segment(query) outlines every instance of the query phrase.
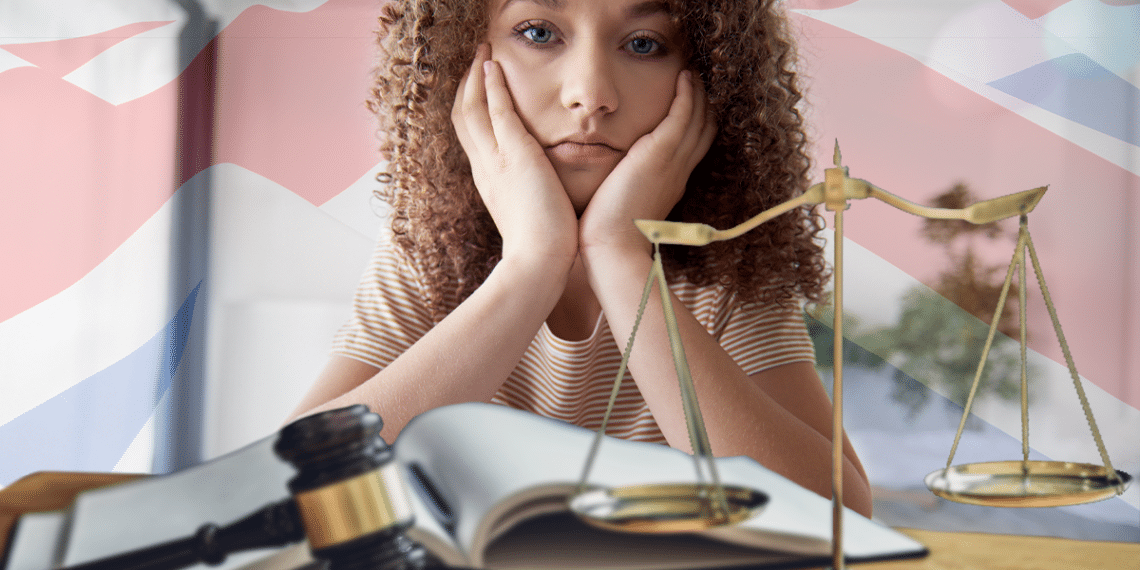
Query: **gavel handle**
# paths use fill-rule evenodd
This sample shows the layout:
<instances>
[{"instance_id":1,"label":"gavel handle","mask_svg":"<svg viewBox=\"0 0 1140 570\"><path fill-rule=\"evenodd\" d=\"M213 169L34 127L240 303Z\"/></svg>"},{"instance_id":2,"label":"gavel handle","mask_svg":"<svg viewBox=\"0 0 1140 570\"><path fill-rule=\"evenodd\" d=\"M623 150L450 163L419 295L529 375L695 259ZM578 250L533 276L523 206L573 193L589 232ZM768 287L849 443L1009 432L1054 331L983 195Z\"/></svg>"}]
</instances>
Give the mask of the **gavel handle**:
<instances>
[{"instance_id":1,"label":"gavel handle","mask_svg":"<svg viewBox=\"0 0 1140 570\"><path fill-rule=\"evenodd\" d=\"M65 568L60 570L176 570L202 562L212 565L219 564L231 553L247 550L282 546L302 540L305 536L296 505L292 498L278 503L271 504L223 528L213 524L202 525L193 536Z\"/></svg>"}]
</instances>

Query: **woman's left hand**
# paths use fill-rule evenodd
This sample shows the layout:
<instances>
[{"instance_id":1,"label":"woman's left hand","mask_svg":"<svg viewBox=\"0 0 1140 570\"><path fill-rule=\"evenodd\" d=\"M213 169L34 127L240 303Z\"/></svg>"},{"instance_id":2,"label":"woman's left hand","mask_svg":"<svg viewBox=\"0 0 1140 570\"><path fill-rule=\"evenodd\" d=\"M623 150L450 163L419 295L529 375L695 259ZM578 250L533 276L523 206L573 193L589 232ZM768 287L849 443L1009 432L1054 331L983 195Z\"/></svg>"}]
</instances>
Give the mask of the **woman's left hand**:
<instances>
[{"instance_id":1,"label":"woman's left hand","mask_svg":"<svg viewBox=\"0 0 1140 570\"><path fill-rule=\"evenodd\" d=\"M675 97L665 118L651 131L638 139L601 185L591 200L579 222L579 252L595 247L631 248L649 252L648 242L631 222L635 219L664 219L684 194L687 181L692 171L710 148L716 132L716 123L709 110L703 85L686 70L678 75Z\"/></svg>"}]
</instances>

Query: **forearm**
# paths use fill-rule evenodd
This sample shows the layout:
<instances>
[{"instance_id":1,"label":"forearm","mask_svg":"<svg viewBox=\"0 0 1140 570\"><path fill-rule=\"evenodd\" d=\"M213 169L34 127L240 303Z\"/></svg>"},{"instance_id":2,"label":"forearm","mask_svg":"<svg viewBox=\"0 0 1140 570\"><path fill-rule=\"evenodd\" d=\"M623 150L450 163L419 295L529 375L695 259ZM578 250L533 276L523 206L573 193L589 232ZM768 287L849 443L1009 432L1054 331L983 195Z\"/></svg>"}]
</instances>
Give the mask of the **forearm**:
<instances>
[{"instance_id":1,"label":"forearm","mask_svg":"<svg viewBox=\"0 0 1140 570\"><path fill-rule=\"evenodd\" d=\"M746 373L678 300L670 295L680 334L713 450L717 456L748 455L771 469L824 496L831 496L831 434L820 425L811 425L765 391L757 381ZM630 372L670 445L687 451L691 449L659 294L655 288L643 316L630 362ZM634 322L646 278L650 270L651 259L642 251L628 255L617 251L599 249L582 253L588 275L617 342L623 347ZM853 452L847 445L844 492L846 504L863 512L870 512L869 487ZM818 385L818 379L809 366L810 379ZM822 404L830 409L824 395ZM802 375L803 369L791 369Z\"/></svg>"},{"instance_id":2,"label":"forearm","mask_svg":"<svg viewBox=\"0 0 1140 570\"><path fill-rule=\"evenodd\" d=\"M306 411L302 415L359 403L365 403L384 418L385 426L382 435L390 442L410 419L427 410L449 404L472 401L488 401L500 387L524 353L564 289L566 269L557 261L545 260L530 262L504 260L498 264L482 285L465 301L386 367L358 385Z\"/></svg>"}]
</instances>

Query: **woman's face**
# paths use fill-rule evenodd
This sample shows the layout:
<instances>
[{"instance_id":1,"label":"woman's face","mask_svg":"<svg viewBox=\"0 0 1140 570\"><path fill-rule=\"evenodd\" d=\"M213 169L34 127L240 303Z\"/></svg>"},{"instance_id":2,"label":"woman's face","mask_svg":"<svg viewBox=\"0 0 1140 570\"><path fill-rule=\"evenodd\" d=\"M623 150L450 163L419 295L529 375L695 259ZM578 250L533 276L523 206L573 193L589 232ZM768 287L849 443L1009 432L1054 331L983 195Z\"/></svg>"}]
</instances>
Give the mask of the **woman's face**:
<instances>
[{"instance_id":1,"label":"woman's face","mask_svg":"<svg viewBox=\"0 0 1140 570\"><path fill-rule=\"evenodd\" d=\"M492 58L501 64L516 110L528 130L544 148L579 215L583 211L599 186L638 138L654 129L667 113L674 97L677 77L685 65L683 41L661 2L640 0L487 0L490 11L488 35Z\"/></svg>"}]
</instances>

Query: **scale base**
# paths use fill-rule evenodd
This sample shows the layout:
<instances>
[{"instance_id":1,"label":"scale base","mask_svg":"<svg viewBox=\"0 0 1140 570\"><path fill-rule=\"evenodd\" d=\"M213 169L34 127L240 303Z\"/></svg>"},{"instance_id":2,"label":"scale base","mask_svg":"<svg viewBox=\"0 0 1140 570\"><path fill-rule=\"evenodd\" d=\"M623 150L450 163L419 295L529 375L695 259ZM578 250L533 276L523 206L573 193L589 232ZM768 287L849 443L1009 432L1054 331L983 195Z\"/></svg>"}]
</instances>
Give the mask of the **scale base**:
<instances>
[{"instance_id":1,"label":"scale base","mask_svg":"<svg viewBox=\"0 0 1140 570\"><path fill-rule=\"evenodd\" d=\"M570 510L587 524L606 530L637 533L670 533L695 532L718 526L735 524L758 514L768 502L768 496L756 490L730 485L723 487L728 511L724 511L716 496L715 486L704 484L687 483L683 484L657 484L590 490L572 497L569 503Z\"/></svg>"},{"instance_id":2,"label":"scale base","mask_svg":"<svg viewBox=\"0 0 1140 570\"><path fill-rule=\"evenodd\" d=\"M1110 477L1108 469L1103 466L1091 464L1053 461L1006 461L966 464L938 470L929 474L925 479L926 486L937 496L962 503L998 507L1049 507L1081 504L1104 500L1123 493L1132 476L1117 469L1117 478Z\"/></svg>"}]
</instances>

